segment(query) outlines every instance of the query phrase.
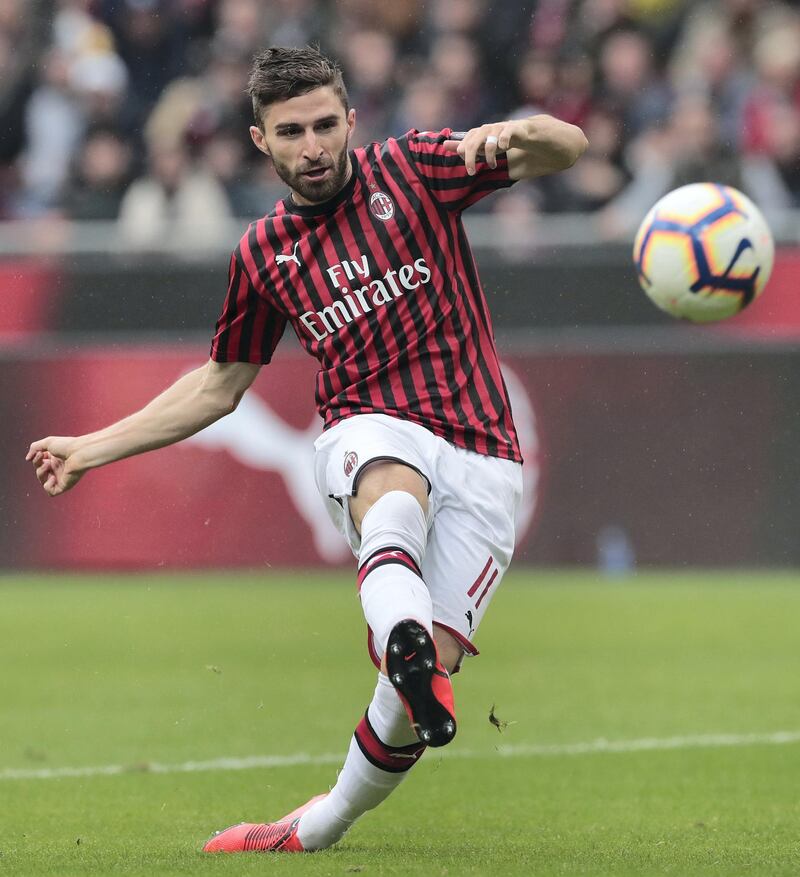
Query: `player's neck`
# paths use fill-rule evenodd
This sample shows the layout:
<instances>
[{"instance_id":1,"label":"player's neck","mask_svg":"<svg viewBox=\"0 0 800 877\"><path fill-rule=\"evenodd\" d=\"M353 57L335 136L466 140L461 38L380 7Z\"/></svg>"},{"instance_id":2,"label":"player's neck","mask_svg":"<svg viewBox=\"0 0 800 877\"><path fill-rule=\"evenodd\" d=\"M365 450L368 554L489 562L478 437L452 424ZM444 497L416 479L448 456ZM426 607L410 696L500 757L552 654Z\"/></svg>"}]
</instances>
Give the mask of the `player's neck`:
<instances>
[{"instance_id":1,"label":"player's neck","mask_svg":"<svg viewBox=\"0 0 800 877\"><path fill-rule=\"evenodd\" d=\"M290 189L290 197L293 203L298 206L305 207L314 206L328 202L337 196L348 183L353 173L352 160L348 153L347 160L347 170L346 175L339 189L325 198L319 201L312 201L298 194L294 189Z\"/></svg>"}]
</instances>

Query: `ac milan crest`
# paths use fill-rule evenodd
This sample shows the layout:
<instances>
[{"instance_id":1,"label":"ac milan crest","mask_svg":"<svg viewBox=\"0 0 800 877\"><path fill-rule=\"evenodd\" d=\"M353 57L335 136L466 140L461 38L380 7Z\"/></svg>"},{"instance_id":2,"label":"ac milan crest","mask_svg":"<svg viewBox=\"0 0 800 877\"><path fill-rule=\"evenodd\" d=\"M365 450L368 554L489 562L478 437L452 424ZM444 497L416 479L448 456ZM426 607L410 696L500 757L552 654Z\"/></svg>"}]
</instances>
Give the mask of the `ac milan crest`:
<instances>
[{"instance_id":1,"label":"ac milan crest","mask_svg":"<svg viewBox=\"0 0 800 877\"><path fill-rule=\"evenodd\" d=\"M394 203L390 197L383 191L376 191L371 195L369 204L370 209L374 216L380 220L385 222L389 220L394 216L395 208Z\"/></svg>"},{"instance_id":2,"label":"ac milan crest","mask_svg":"<svg viewBox=\"0 0 800 877\"><path fill-rule=\"evenodd\" d=\"M349 476L358 464L358 458L355 452L351 451L346 454L344 460L344 475Z\"/></svg>"}]
</instances>

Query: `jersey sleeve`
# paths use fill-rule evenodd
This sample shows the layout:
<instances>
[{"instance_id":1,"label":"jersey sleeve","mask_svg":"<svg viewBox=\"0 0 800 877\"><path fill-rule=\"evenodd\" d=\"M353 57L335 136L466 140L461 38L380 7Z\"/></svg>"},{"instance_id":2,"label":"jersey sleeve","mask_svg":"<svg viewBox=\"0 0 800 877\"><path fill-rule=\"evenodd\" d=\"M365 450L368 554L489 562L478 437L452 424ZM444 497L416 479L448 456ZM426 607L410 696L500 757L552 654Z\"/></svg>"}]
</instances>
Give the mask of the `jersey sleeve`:
<instances>
[{"instance_id":1,"label":"jersey sleeve","mask_svg":"<svg viewBox=\"0 0 800 877\"><path fill-rule=\"evenodd\" d=\"M462 157L457 153L445 149L444 144L454 133L448 128L437 132L420 132L411 129L401 140L405 141L416 170L423 182L439 202L448 209L458 212L465 209L496 190L511 186L515 181L509 177L507 157L503 154L497 156L497 167L492 169L482 157L478 156L475 176L469 175Z\"/></svg>"},{"instance_id":2,"label":"jersey sleeve","mask_svg":"<svg viewBox=\"0 0 800 877\"><path fill-rule=\"evenodd\" d=\"M286 327L287 317L276 309L255 287L246 269L242 263L239 249L232 254L230 262L228 290L222 312L216 326L215 334L212 340L210 358L218 362L246 362L256 364L268 363Z\"/></svg>"}]
</instances>

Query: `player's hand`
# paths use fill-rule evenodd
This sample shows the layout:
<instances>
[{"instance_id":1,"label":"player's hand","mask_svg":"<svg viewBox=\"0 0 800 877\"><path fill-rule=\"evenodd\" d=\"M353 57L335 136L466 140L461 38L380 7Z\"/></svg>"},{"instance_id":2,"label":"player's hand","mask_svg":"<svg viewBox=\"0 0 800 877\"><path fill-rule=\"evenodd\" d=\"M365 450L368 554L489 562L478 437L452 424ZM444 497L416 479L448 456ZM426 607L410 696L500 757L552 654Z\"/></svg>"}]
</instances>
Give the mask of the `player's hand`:
<instances>
[{"instance_id":1,"label":"player's hand","mask_svg":"<svg viewBox=\"0 0 800 877\"><path fill-rule=\"evenodd\" d=\"M25 459L32 463L38 479L45 491L51 496L57 496L74 487L83 475L85 470L78 468L74 457L75 441L74 437L47 437L31 444Z\"/></svg>"},{"instance_id":2,"label":"player's hand","mask_svg":"<svg viewBox=\"0 0 800 877\"><path fill-rule=\"evenodd\" d=\"M489 166L494 169L497 165L497 155L504 153L511 147L511 139L517 131L519 120L510 121L487 124L468 130L461 140L446 140L443 145L450 151L458 153L464 160L468 174L472 175L476 174L476 165L478 156L483 156Z\"/></svg>"}]
</instances>

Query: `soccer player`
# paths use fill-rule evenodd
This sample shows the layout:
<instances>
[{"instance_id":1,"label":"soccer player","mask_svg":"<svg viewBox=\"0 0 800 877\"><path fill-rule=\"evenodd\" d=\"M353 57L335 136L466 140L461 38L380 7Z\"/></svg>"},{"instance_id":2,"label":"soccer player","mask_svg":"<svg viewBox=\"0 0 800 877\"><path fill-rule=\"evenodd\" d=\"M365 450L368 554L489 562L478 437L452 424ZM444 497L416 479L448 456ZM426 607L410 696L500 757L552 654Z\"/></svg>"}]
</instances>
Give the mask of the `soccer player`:
<instances>
[{"instance_id":1,"label":"soccer player","mask_svg":"<svg viewBox=\"0 0 800 877\"><path fill-rule=\"evenodd\" d=\"M275 823L244 823L218 833L203 847L207 851L313 851L335 844L359 816L384 801L429 746L446 746L457 732L451 678L465 655L478 654L471 640L510 562L514 544L514 516L522 490L521 455L495 347L490 317L462 225L461 212L497 188L571 166L587 146L581 129L544 115L482 125L462 134L416 131L350 151L348 144L356 122L338 66L312 47L299 49L269 48L255 58L249 83L256 123L249 129L256 147L269 157L290 192L268 216L251 224L230 259L228 292L206 364L184 376L138 412L100 431L77 437L49 437L32 443L28 456L45 491L53 497L73 487L88 470L182 440L231 412L271 356L288 323L319 365L315 400L325 425L316 443L315 474L322 497L358 560L358 589L368 629L369 652L379 671L374 695L357 727L335 786Z\"/></svg>"}]
</instances>

